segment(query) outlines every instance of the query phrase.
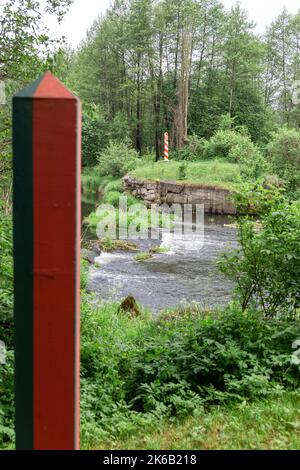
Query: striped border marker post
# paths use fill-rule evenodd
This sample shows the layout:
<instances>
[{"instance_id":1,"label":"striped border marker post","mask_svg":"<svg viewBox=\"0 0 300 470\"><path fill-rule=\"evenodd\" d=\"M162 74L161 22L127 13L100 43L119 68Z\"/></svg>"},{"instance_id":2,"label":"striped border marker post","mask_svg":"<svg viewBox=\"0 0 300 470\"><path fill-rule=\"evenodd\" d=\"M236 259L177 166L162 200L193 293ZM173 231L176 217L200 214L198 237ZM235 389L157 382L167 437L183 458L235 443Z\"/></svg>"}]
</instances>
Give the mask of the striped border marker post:
<instances>
[{"instance_id":1,"label":"striped border marker post","mask_svg":"<svg viewBox=\"0 0 300 470\"><path fill-rule=\"evenodd\" d=\"M164 137L164 159L165 161L169 161L169 136L168 132L165 132Z\"/></svg>"},{"instance_id":2,"label":"striped border marker post","mask_svg":"<svg viewBox=\"0 0 300 470\"><path fill-rule=\"evenodd\" d=\"M70 450L79 448L79 376L80 256L80 182L81 110L80 103L51 73L47 73L14 97L13 104L14 189L15 346L16 447L22 450Z\"/></svg>"}]
</instances>

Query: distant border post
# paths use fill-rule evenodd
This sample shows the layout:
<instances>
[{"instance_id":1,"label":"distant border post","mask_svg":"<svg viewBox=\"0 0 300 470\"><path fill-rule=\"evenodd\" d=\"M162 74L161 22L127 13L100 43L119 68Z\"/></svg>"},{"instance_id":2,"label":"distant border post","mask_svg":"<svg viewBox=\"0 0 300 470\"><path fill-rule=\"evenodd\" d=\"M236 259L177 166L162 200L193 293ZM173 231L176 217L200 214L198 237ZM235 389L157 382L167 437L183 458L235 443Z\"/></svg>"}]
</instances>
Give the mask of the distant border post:
<instances>
[{"instance_id":1,"label":"distant border post","mask_svg":"<svg viewBox=\"0 0 300 470\"><path fill-rule=\"evenodd\" d=\"M165 161L169 161L169 136L168 132L165 132L164 137L164 159Z\"/></svg>"},{"instance_id":2,"label":"distant border post","mask_svg":"<svg viewBox=\"0 0 300 470\"><path fill-rule=\"evenodd\" d=\"M80 211L81 193L80 188L81 106L79 100L68 91L51 73L47 73L13 97L14 227L15 363L16 443L18 450L71 450L79 448L80 296Z\"/></svg>"}]
</instances>

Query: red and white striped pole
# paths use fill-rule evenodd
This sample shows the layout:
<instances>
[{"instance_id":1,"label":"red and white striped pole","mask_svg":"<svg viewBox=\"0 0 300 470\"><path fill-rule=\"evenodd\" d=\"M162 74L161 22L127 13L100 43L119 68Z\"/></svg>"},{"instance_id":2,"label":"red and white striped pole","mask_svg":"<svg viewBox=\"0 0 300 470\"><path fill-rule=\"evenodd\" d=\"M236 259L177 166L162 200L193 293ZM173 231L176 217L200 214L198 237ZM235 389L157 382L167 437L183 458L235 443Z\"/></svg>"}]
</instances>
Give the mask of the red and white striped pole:
<instances>
[{"instance_id":1,"label":"red and white striped pole","mask_svg":"<svg viewBox=\"0 0 300 470\"><path fill-rule=\"evenodd\" d=\"M169 136L168 132L165 132L164 137L164 159L165 161L169 161Z\"/></svg>"}]
</instances>

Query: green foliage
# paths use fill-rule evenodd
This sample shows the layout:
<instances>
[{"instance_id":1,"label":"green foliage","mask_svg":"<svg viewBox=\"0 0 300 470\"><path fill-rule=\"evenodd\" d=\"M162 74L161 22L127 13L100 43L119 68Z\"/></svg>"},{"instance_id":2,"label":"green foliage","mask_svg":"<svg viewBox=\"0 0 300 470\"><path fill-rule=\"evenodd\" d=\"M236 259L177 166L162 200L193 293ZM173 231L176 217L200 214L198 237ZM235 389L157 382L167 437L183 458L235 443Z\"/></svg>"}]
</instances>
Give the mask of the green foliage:
<instances>
[{"instance_id":1,"label":"green foliage","mask_svg":"<svg viewBox=\"0 0 300 470\"><path fill-rule=\"evenodd\" d=\"M229 163L225 161L216 159L211 161L191 162L186 162L186 176L185 180L190 183L199 184L209 188L219 188L231 190L237 190L241 182L240 169L238 165L233 163ZM167 163L165 162L159 162L140 166L130 173L135 177L147 180L178 180L179 168L182 163L172 160Z\"/></svg>"},{"instance_id":2,"label":"green foliage","mask_svg":"<svg viewBox=\"0 0 300 470\"><path fill-rule=\"evenodd\" d=\"M178 168L178 180L185 180L186 178L186 165L185 163L181 163Z\"/></svg>"},{"instance_id":3,"label":"green foliage","mask_svg":"<svg viewBox=\"0 0 300 470\"><path fill-rule=\"evenodd\" d=\"M114 191L122 194L123 190L122 180L118 179L113 181L112 181L105 186L105 191L107 192Z\"/></svg>"},{"instance_id":4,"label":"green foliage","mask_svg":"<svg viewBox=\"0 0 300 470\"><path fill-rule=\"evenodd\" d=\"M118 112L111 123L110 128L110 136L111 140L113 140L117 142L129 140L130 136L130 131L127 119L125 115L121 112Z\"/></svg>"},{"instance_id":5,"label":"green foliage","mask_svg":"<svg viewBox=\"0 0 300 470\"><path fill-rule=\"evenodd\" d=\"M3 79L17 81L25 83L29 80L36 79L36 76L47 68L47 59L50 54L61 42L51 38L43 17L46 11L55 16L60 21L68 9L73 0L48 0L44 2L37 0L33 1L17 0L8 0L0 5L1 22L0 27L0 53L1 59L0 74Z\"/></svg>"},{"instance_id":6,"label":"green foliage","mask_svg":"<svg viewBox=\"0 0 300 470\"><path fill-rule=\"evenodd\" d=\"M176 151L174 157L175 155L176 160L193 161L195 162L200 160L203 159L206 142L205 139L200 138L196 135L194 134L188 137L188 141L187 143L183 148Z\"/></svg>"},{"instance_id":7,"label":"green foliage","mask_svg":"<svg viewBox=\"0 0 300 470\"><path fill-rule=\"evenodd\" d=\"M298 321L272 320L265 321L260 315L253 312L242 313L240 309L232 307L221 313L204 314L194 309L167 314L155 320L143 315L137 318L131 318L118 312L118 304L103 304L96 308L84 297L82 311L82 430L85 445L95 445L101 440L123 438L161 423L172 417L182 417L202 414L204 405L262 398L282 394L283 388L293 390L299 386L299 367L291 364L292 344L300 333L300 325Z\"/></svg>"},{"instance_id":8,"label":"green foliage","mask_svg":"<svg viewBox=\"0 0 300 470\"><path fill-rule=\"evenodd\" d=\"M245 183L235 192L234 196L237 210L240 215L247 215L261 217L276 209L279 205L287 203L284 189L273 184L278 182L276 178L268 176L264 178L263 182L258 181L255 183Z\"/></svg>"},{"instance_id":9,"label":"green foliage","mask_svg":"<svg viewBox=\"0 0 300 470\"><path fill-rule=\"evenodd\" d=\"M117 439L106 440L97 445L96 449L115 450L137 450L154 449L163 451L168 450L218 450L271 450L299 450L300 444L299 438L300 396L299 392L286 392L278 396L250 402L245 400L241 403L220 406L212 406L196 413L186 419L175 420L173 419L166 421L155 427L147 427L147 432L143 429L138 429L126 437Z\"/></svg>"},{"instance_id":10,"label":"green foliage","mask_svg":"<svg viewBox=\"0 0 300 470\"><path fill-rule=\"evenodd\" d=\"M109 140L109 126L103 114L99 110L93 109L88 112L84 113L83 117L82 126L82 160L83 166L92 167L96 165L99 152L107 147Z\"/></svg>"},{"instance_id":11,"label":"green foliage","mask_svg":"<svg viewBox=\"0 0 300 470\"><path fill-rule=\"evenodd\" d=\"M80 286L81 290L86 290L88 282L89 266L89 264L87 260L81 259L80 279Z\"/></svg>"},{"instance_id":12,"label":"green foliage","mask_svg":"<svg viewBox=\"0 0 300 470\"><path fill-rule=\"evenodd\" d=\"M97 192L102 193L106 191L106 189L110 183L118 185L120 180L116 179L109 175L103 176L100 174L98 166L94 167L86 167L83 172L81 176L81 180L83 188L84 193L92 194Z\"/></svg>"},{"instance_id":13,"label":"green foliage","mask_svg":"<svg viewBox=\"0 0 300 470\"><path fill-rule=\"evenodd\" d=\"M122 180L120 179L116 179L107 184L104 189L104 197L103 202L112 206L116 208L118 208L120 204L120 198L123 196L124 199L125 195L123 195L123 187ZM140 203L140 201L131 195L126 195L127 204L127 208L135 204Z\"/></svg>"},{"instance_id":14,"label":"green foliage","mask_svg":"<svg viewBox=\"0 0 300 470\"><path fill-rule=\"evenodd\" d=\"M7 445L13 441L15 436L14 427L14 352L11 350L7 350L6 355L6 360L5 364L0 364L0 449Z\"/></svg>"},{"instance_id":15,"label":"green foliage","mask_svg":"<svg viewBox=\"0 0 300 470\"><path fill-rule=\"evenodd\" d=\"M103 150L100 154L98 158L99 166L99 173L102 175L111 175L114 177L120 177L124 176L127 172L133 170L140 162L138 153L126 142L122 142L118 143L110 141L107 149Z\"/></svg>"},{"instance_id":16,"label":"green foliage","mask_svg":"<svg viewBox=\"0 0 300 470\"><path fill-rule=\"evenodd\" d=\"M295 198L300 197L300 132L285 127L278 130L278 132L272 134L272 137L267 147L268 155L275 173L283 180L289 193Z\"/></svg>"},{"instance_id":17,"label":"green foliage","mask_svg":"<svg viewBox=\"0 0 300 470\"><path fill-rule=\"evenodd\" d=\"M265 316L296 317L300 307L300 243L300 202L288 203L277 203L266 197L262 202L261 207L269 206L269 211L261 216L261 227L257 229L253 221L249 219L240 219L238 225L238 237L240 244L240 248L224 255L219 264L221 271L236 283L236 294L244 310L251 304L256 306Z\"/></svg>"},{"instance_id":18,"label":"green foliage","mask_svg":"<svg viewBox=\"0 0 300 470\"><path fill-rule=\"evenodd\" d=\"M149 251L150 253L154 254L158 253L159 254L165 253L169 251L169 247L161 246L152 246Z\"/></svg>"},{"instance_id":19,"label":"green foliage","mask_svg":"<svg viewBox=\"0 0 300 470\"><path fill-rule=\"evenodd\" d=\"M223 158L230 162L239 164L241 171L241 176L246 180L256 180L266 169L266 163L259 149L251 140L246 129L242 127L234 130L230 129L221 130L217 131L205 145L204 158L208 159L219 158ZM225 125L227 121L225 120L222 125Z\"/></svg>"},{"instance_id":20,"label":"green foliage","mask_svg":"<svg viewBox=\"0 0 300 470\"><path fill-rule=\"evenodd\" d=\"M100 241L100 245L102 250L107 252L111 252L116 250L125 251L134 251L132 252L138 251L138 247L134 242L130 242L126 240L113 240L109 237L106 237Z\"/></svg>"},{"instance_id":21,"label":"green foliage","mask_svg":"<svg viewBox=\"0 0 300 470\"><path fill-rule=\"evenodd\" d=\"M115 191L109 191L111 192L106 192L104 198L104 202L111 205L116 208L119 207L120 202L120 198L121 194L119 192Z\"/></svg>"},{"instance_id":22,"label":"green foliage","mask_svg":"<svg viewBox=\"0 0 300 470\"><path fill-rule=\"evenodd\" d=\"M149 252L140 252L135 256L135 260L139 262L146 261L152 258L152 254Z\"/></svg>"},{"instance_id":23,"label":"green foliage","mask_svg":"<svg viewBox=\"0 0 300 470\"><path fill-rule=\"evenodd\" d=\"M10 216L4 214L0 205L0 256L1 260L0 271L0 339L12 346L13 322L13 259L12 236L12 221Z\"/></svg>"},{"instance_id":24,"label":"green foliage","mask_svg":"<svg viewBox=\"0 0 300 470\"><path fill-rule=\"evenodd\" d=\"M12 350L13 346L13 259L12 236L12 223L11 216L4 213L0 204L0 340L5 344L6 354L6 360L4 364L0 363L0 448L14 439L14 355Z\"/></svg>"},{"instance_id":25,"label":"green foliage","mask_svg":"<svg viewBox=\"0 0 300 470\"><path fill-rule=\"evenodd\" d=\"M238 150L239 148L248 151L254 147L251 141L248 136L241 134L235 130L228 129L226 130L221 130L217 131L214 135L208 142L205 149L204 157L208 159L219 158L223 158L234 163L238 162L241 156Z\"/></svg>"}]
</instances>

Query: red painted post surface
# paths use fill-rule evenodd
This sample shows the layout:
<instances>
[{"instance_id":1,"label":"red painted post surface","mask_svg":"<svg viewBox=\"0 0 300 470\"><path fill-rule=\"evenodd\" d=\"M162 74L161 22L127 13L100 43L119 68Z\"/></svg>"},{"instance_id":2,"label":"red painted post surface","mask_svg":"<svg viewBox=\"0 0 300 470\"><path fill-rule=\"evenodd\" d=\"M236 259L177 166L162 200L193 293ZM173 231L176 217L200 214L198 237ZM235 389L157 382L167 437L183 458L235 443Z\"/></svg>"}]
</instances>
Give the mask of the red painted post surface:
<instances>
[{"instance_id":1,"label":"red painted post surface","mask_svg":"<svg viewBox=\"0 0 300 470\"><path fill-rule=\"evenodd\" d=\"M17 447L38 449L79 449L79 391L80 281L80 172L80 157L81 115L80 103L52 74L46 73L37 83L15 97L14 104L16 139L18 134L18 126L22 126L22 105L26 101L27 107L31 107L31 158L28 152L26 158L31 159L32 198L22 204L32 205L32 240L26 236L26 242L19 241L15 226L15 242L20 253L22 245L24 250L32 250L32 262L28 264L27 273L32 279L32 308L23 313L32 323L32 350L24 367L32 368L32 402L27 404L32 408L32 422L27 423L32 443L23 434L26 426L23 407L27 405L22 399L22 384L30 390L25 378L16 381L17 423ZM22 142L15 146L15 174L18 179L23 164L21 156ZM22 363L22 346L16 334L16 374L20 370ZM18 182L15 184L15 218L17 223L22 216L19 212ZM16 274L15 283L22 282L22 274L18 273L18 259L15 259ZM21 321L19 317L22 313L16 308L15 312L16 324ZM23 302L16 286L17 306ZM28 120L26 113L23 118Z\"/></svg>"}]
</instances>

